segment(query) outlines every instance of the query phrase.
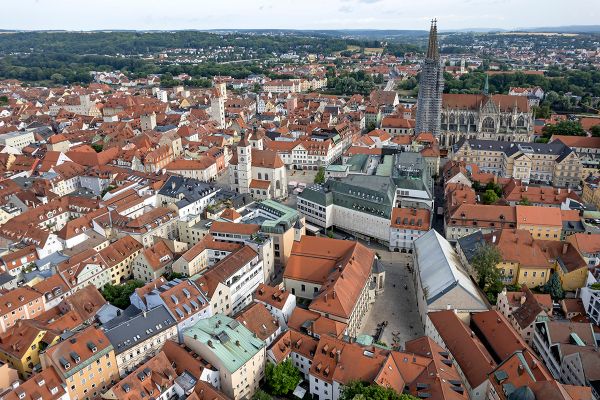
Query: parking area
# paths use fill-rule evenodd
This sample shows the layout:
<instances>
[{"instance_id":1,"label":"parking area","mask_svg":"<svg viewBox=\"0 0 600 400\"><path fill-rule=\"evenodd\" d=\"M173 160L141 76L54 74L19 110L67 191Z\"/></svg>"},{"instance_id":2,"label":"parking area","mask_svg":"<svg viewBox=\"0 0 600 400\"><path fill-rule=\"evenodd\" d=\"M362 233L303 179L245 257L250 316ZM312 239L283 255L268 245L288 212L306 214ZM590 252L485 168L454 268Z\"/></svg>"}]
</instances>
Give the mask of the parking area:
<instances>
[{"instance_id":1,"label":"parking area","mask_svg":"<svg viewBox=\"0 0 600 400\"><path fill-rule=\"evenodd\" d=\"M385 293L380 294L371 308L360 333L375 336L379 325L387 320L387 324L379 340L391 346L404 346L405 342L424 335L416 302L415 292L411 273L407 264L412 265L411 255L391 252L379 246L369 246L377 252L386 271Z\"/></svg>"}]
</instances>

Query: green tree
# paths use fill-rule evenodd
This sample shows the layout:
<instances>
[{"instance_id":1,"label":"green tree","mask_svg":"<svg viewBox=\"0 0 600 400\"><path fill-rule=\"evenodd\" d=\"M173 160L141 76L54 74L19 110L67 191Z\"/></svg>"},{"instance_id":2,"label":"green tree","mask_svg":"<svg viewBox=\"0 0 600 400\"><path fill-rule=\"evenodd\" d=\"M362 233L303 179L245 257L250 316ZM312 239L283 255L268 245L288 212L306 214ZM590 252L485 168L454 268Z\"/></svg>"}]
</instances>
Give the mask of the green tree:
<instances>
[{"instance_id":1,"label":"green tree","mask_svg":"<svg viewBox=\"0 0 600 400\"><path fill-rule=\"evenodd\" d=\"M554 272L551 276L547 283L543 287L543 291L551 295L554 300L558 300L564 298L564 291L561 282L559 278L558 273Z\"/></svg>"},{"instance_id":2,"label":"green tree","mask_svg":"<svg viewBox=\"0 0 600 400\"><path fill-rule=\"evenodd\" d=\"M91 144L91 146L97 153L101 152L103 149L103 145L99 143L95 143Z\"/></svg>"},{"instance_id":3,"label":"green tree","mask_svg":"<svg viewBox=\"0 0 600 400\"><path fill-rule=\"evenodd\" d=\"M176 279L182 279L186 277L186 275L182 273L175 272L171 272L163 275L165 278L166 279L169 281Z\"/></svg>"},{"instance_id":4,"label":"green tree","mask_svg":"<svg viewBox=\"0 0 600 400\"><path fill-rule=\"evenodd\" d=\"M492 182L488 182L485 187L485 190L492 190L496 193L498 197L501 197L502 195L502 187L496 183Z\"/></svg>"},{"instance_id":5,"label":"green tree","mask_svg":"<svg viewBox=\"0 0 600 400\"><path fill-rule=\"evenodd\" d=\"M497 247L489 243L485 243L478 246L471 262L472 267L477 276L478 286L485 291L491 287L496 285L500 280L500 270L496 267L502 260L502 256Z\"/></svg>"},{"instance_id":6,"label":"green tree","mask_svg":"<svg viewBox=\"0 0 600 400\"><path fill-rule=\"evenodd\" d=\"M523 196L521 200L517 203L518 205L529 206L531 205L531 203L529 199L525 196Z\"/></svg>"},{"instance_id":7,"label":"green tree","mask_svg":"<svg viewBox=\"0 0 600 400\"><path fill-rule=\"evenodd\" d=\"M596 125L591 128L591 133L593 137L600 137L600 124L598 125Z\"/></svg>"},{"instance_id":8,"label":"green tree","mask_svg":"<svg viewBox=\"0 0 600 400\"><path fill-rule=\"evenodd\" d=\"M7 105L8 103L8 97L5 95L1 96L0 97L0 105Z\"/></svg>"},{"instance_id":9,"label":"green tree","mask_svg":"<svg viewBox=\"0 0 600 400\"><path fill-rule=\"evenodd\" d=\"M583 136L586 135L585 131L581 125L578 121L570 121L561 121L557 123L544 126L542 130L544 137L550 137L553 135Z\"/></svg>"},{"instance_id":10,"label":"green tree","mask_svg":"<svg viewBox=\"0 0 600 400\"><path fill-rule=\"evenodd\" d=\"M262 390L258 389L260 390L256 391L252 398L252 400L272 400L272 397L268 394Z\"/></svg>"},{"instance_id":11,"label":"green tree","mask_svg":"<svg viewBox=\"0 0 600 400\"><path fill-rule=\"evenodd\" d=\"M62 75L58 73L55 73L51 75L50 78L55 84L64 84L66 81L65 77Z\"/></svg>"},{"instance_id":12,"label":"green tree","mask_svg":"<svg viewBox=\"0 0 600 400\"><path fill-rule=\"evenodd\" d=\"M499 198L495 191L491 189L487 189L489 190L486 190L482 197L482 200L484 204L493 204L497 202Z\"/></svg>"},{"instance_id":13,"label":"green tree","mask_svg":"<svg viewBox=\"0 0 600 400\"><path fill-rule=\"evenodd\" d=\"M319 167L317 174L316 174L314 179L314 183L321 184L325 183L325 168L321 166L322 167Z\"/></svg>"},{"instance_id":14,"label":"green tree","mask_svg":"<svg viewBox=\"0 0 600 400\"><path fill-rule=\"evenodd\" d=\"M131 280L121 285L117 285L107 284L102 291L102 294L106 301L110 303L116 307L123 309L127 308L130 304L130 295L138 288L144 286L144 282L140 280Z\"/></svg>"},{"instance_id":15,"label":"green tree","mask_svg":"<svg viewBox=\"0 0 600 400\"><path fill-rule=\"evenodd\" d=\"M277 365L273 365L272 363L267 363L265 377L266 375L266 383L267 391L273 395L278 396L282 396L286 395L294 390L301 380L301 373L292 363L291 359L287 359L287 360Z\"/></svg>"},{"instance_id":16,"label":"green tree","mask_svg":"<svg viewBox=\"0 0 600 400\"><path fill-rule=\"evenodd\" d=\"M393 389L358 381L353 381L342 387L341 393L339 399L344 400L416 400L416 397L406 394L400 394L393 390Z\"/></svg>"},{"instance_id":17,"label":"green tree","mask_svg":"<svg viewBox=\"0 0 600 400\"><path fill-rule=\"evenodd\" d=\"M535 106L533 107L533 111L536 118L546 119L551 117L551 109L549 105L545 104L546 105Z\"/></svg>"}]
</instances>

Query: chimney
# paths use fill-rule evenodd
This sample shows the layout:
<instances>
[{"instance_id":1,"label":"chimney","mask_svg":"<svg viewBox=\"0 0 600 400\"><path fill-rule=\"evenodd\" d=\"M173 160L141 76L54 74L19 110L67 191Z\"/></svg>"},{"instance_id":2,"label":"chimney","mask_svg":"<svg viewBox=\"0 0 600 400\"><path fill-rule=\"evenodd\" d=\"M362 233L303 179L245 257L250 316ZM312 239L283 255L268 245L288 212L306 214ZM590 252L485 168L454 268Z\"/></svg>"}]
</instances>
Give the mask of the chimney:
<instances>
[{"instance_id":1,"label":"chimney","mask_svg":"<svg viewBox=\"0 0 600 400\"><path fill-rule=\"evenodd\" d=\"M324 301L327 302L327 298L328 296L326 292L324 296Z\"/></svg>"},{"instance_id":2,"label":"chimney","mask_svg":"<svg viewBox=\"0 0 600 400\"><path fill-rule=\"evenodd\" d=\"M492 243L496 243L496 235L493 235L492 239Z\"/></svg>"},{"instance_id":3,"label":"chimney","mask_svg":"<svg viewBox=\"0 0 600 400\"><path fill-rule=\"evenodd\" d=\"M336 293L334 289L332 292L332 298L335 299L336 297Z\"/></svg>"},{"instance_id":4,"label":"chimney","mask_svg":"<svg viewBox=\"0 0 600 400\"><path fill-rule=\"evenodd\" d=\"M568 243L563 243L562 253L563 255L567 253L568 247Z\"/></svg>"},{"instance_id":5,"label":"chimney","mask_svg":"<svg viewBox=\"0 0 600 400\"><path fill-rule=\"evenodd\" d=\"M336 363L339 363L340 361L341 350L337 350L336 353Z\"/></svg>"},{"instance_id":6,"label":"chimney","mask_svg":"<svg viewBox=\"0 0 600 400\"><path fill-rule=\"evenodd\" d=\"M525 302L527 297L524 295L522 295L520 299L520 303L522 306Z\"/></svg>"}]
</instances>

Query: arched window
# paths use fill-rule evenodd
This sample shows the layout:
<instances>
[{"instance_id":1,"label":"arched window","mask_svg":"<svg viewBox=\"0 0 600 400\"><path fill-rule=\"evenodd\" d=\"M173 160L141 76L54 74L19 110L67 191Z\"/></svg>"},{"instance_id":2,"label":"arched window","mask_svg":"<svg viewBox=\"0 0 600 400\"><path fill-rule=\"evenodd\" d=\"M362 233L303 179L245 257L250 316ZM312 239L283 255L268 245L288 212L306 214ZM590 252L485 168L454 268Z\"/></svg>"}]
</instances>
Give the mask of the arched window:
<instances>
[{"instance_id":1,"label":"arched window","mask_svg":"<svg viewBox=\"0 0 600 400\"><path fill-rule=\"evenodd\" d=\"M449 120L450 124L454 124L456 123L456 119L454 114L452 114L451 113L450 118Z\"/></svg>"},{"instance_id":2,"label":"arched window","mask_svg":"<svg viewBox=\"0 0 600 400\"><path fill-rule=\"evenodd\" d=\"M281 189L281 185L279 180L278 179L275 183L276 190L280 190Z\"/></svg>"},{"instance_id":3,"label":"arched window","mask_svg":"<svg viewBox=\"0 0 600 400\"><path fill-rule=\"evenodd\" d=\"M464 114L461 114L459 118L460 124L461 125L465 125L465 118Z\"/></svg>"},{"instance_id":4,"label":"arched window","mask_svg":"<svg viewBox=\"0 0 600 400\"><path fill-rule=\"evenodd\" d=\"M262 180L262 175L259 171L258 176L258 180Z\"/></svg>"},{"instance_id":5,"label":"arched window","mask_svg":"<svg viewBox=\"0 0 600 400\"><path fill-rule=\"evenodd\" d=\"M525 121L523 116L520 116L517 120L517 127L524 127L525 125Z\"/></svg>"},{"instance_id":6,"label":"arched window","mask_svg":"<svg viewBox=\"0 0 600 400\"><path fill-rule=\"evenodd\" d=\"M482 126L483 130L489 132L494 131L495 123L494 125L494 120L490 117L486 117L483 121Z\"/></svg>"}]
</instances>

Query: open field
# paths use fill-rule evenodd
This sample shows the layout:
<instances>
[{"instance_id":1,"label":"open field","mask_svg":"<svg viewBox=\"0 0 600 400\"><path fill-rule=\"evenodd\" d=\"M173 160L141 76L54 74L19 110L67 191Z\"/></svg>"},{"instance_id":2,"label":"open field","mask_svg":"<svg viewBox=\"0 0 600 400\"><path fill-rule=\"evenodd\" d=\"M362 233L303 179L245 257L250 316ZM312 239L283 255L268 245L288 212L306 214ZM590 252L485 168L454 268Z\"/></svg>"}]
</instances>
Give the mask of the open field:
<instances>
[{"instance_id":1,"label":"open field","mask_svg":"<svg viewBox=\"0 0 600 400\"><path fill-rule=\"evenodd\" d=\"M365 54L380 54L382 53L384 49L382 48L365 48L364 50Z\"/></svg>"}]
</instances>

